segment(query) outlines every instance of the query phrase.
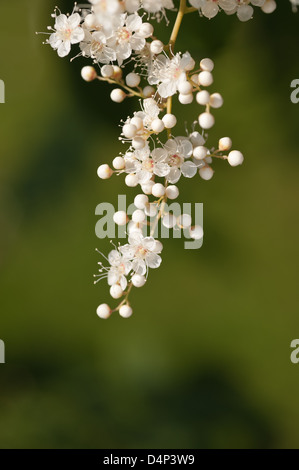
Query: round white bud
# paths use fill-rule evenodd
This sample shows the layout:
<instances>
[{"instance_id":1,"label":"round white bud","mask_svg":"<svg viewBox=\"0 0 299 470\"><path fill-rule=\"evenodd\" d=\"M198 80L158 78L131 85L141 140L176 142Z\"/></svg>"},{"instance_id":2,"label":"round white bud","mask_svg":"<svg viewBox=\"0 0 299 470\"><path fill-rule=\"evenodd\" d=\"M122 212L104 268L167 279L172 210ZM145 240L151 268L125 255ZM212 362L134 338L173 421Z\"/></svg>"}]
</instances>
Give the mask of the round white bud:
<instances>
[{"instance_id":1,"label":"round white bud","mask_svg":"<svg viewBox=\"0 0 299 470\"><path fill-rule=\"evenodd\" d=\"M193 87L190 82L186 81L184 81L180 83L178 87L178 91L183 95L187 95L193 92Z\"/></svg>"},{"instance_id":2,"label":"round white bud","mask_svg":"<svg viewBox=\"0 0 299 470\"><path fill-rule=\"evenodd\" d=\"M111 297L115 299L119 299L123 295L123 291L120 285L116 284L114 285L112 285L110 289L110 293Z\"/></svg>"},{"instance_id":3,"label":"round white bud","mask_svg":"<svg viewBox=\"0 0 299 470\"><path fill-rule=\"evenodd\" d=\"M122 226L127 224L128 220L129 220L127 215L125 211L116 211L113 216L113 220L116 225Z\"/></svg>"},{"instance_id":4,"label":"round white bud","mask_svg":"<svg viewBox=\"0 0 299 470\"><path fill-rule=\"evenodd\" d=\"M213 177L214 171L209 167L204 167L199 169L199 174L201 178L207 181L211 179Z\"/></svg>"},{"instance_id":5,"label":"round white bud","mask_svg":"<svg viewBox=\"0 0 299 470\"><path fill-rule=\"evenodd\" d=\"M205 141L204 137L197 131L195 131L191 133L189 137L191 142L194 147L199 146L200 146L204 145Z\"/></svg>"},{"instance_id":6,"label":"round white bud","mask_svg":"<svg viewBox=\"0 0 299 470\"><path fill-rule=\"evenodd\" d=\"M275 1L276 0L266 0L264 4L261 8L263 12L269 14L275 11L277 5Z\"/></svg>"},{"instance_id":7,"label":"round white bud","mask_svg":"<svg viewBox=\"0 0 299 470\"><path fill-rule=\"evenodd\" d=\"M161 119L157 118L152 121L151 126L152 130L156 133L158 133L162 132L165 128L164 122Z\"/></svg>"},{"instance_id":8,"label":"round white bud","mask_svg":"<svg viewBox=\"0 0 299 470\"><path fill-rule=\"evenodd\" d=\"M200 160L204 159L207 155L208 149L206 147L202 146L198 146L194 148L193 153L194 158Z\"/></svg>"},{"instance_id":9,"label":"round white bud","mask_svg":"<svg viewBox=\"0 0 299 470\"><path fill-rule=\"evenodd\" d=\"M177 118L172 114L165 114L163 118L162 119L166 129L172 129L177 123Z\"/></svg>"},{"instance_id":10,"label":"round white bud","mask_svg":"<svg viewBox=\"0 0 299 470\"><path fill-rule=\"evenodd\" d=\"M192 219L190 215L188 214L181 214L177 219L177 225L181 228L187 228L191 227L192 221Z\"/></svg>"},{"instance_id":11,"label":"round white bud","mask_svg":"<svg viewBox=\"0 0 299 470\"><path fill-rule=\"evenodd\" d=\"M179 195L179 191L178 187L174 185L171 185L166 188L166 195L168 199L172 200L176 199Z\"/></svg>"},{"instance_id":12,"label":"round white bud","mask_svg":"<svg viewBox=\"0 0 299 470\"><path fill-rule=\"evenodd\" d=\"M97 315L102 319L108 319L110 316L112 312L110 306L106 304L102 304L98 306L97 311Z\"/></svg>"},{"instance_id":13,"label":"round white bud","mask_svg":"<svg viewBox=\"0 0 299 470\"><path fill-rule=\"evenodd\" d=\"M119 156L119 157L114 158L113 162L112 163L113 167L117 170L121 170L125 168L125 162L124 158Z\"/></svg>"},{"instance_id":14,"label":"round white bud","mask_svg":"<svg viewBox=\"0 0 299 470\"><path fill-rule=\"evenodd\" d=\"M147 216L152 217L156 216L158 211L157 206L156 204L152 203L148 203L145 207L144 211Z\"/></svg>"},{"instance_id":15,"label":"round white bud","mask_svg":"<svg viewBox=\"0 0 299 470\"><path fill-rule=\"evenodd\" d=\"M112 101L116 103L120 103L123 102L126 97L126 93L123 90L119 89L113 89L110 95Z\"/></svg>"},{"instance_id":16,"label":"round white bud","mask_svg":"<svg viewBox=\"0 0 299 470\"><path fill-rule=\"evenodd\" d=\"M137 196L135 196L134 202L135 208L136 206L138 210L139 209L143 210L148 202L148 196L147 196L144 194L137 194Z\"/></svg>"},{"instance_id":17,"label":"round white bud","mask_svg":"<svg viewBox=\"0 0 299 470\"><path fill-rule=\"evenodd\" d=\"M150 49L152 53L156 55L160 54L163 50L164 48L164 44L159 40L154 40L150 45Z\"/></svg>"},{"instance_id":18,"label":"round white bud","mask_svg":"<svg viewBox=\"0 0 299 470\"><path fill-rule=\"evenodd\" d=\"M131 139L136 135L137 131L137 127L135 125L131 124L125 124L122 129L122 132L125 137L129 139Z\"/></svg>"},{"instance_id":19,"label":"round white bud","mask_svg":"<svg viewBox=\"0 0 299 470\"><path fill-rule=\"evenodd\" d=\"M202 105L206 106L205 105L209 104L210 100L210 93L206 90L201 90L203 91L199 91L196 95L196 100L198 104Z\"/></svg>"},{"instance_id":20,"label":"round white bud","mask_svg":"<svg viewBox=\"0 0 299 470\"><path fill-rule=\"evenodd\" d=\"M243 155L240 151L234 150L235 151L231 151L228 156L228 161L230 165L234 167L242 164L244 160L244 156Z\"/></svg>"},{"instance_id":21,"label":"round white bud","mask_svg":"<svg viewBox=\"0 0 299 470\"><path fill-rule=\"evenodd\" d=\"M134 274L132 277L131 281L134 287L135 287L139 288L144 286L146 282L146 280L145 276L138 274Z\"/></svg>"},{"instance_id":22,"label":"round white bud","mask_svg":"<svg viewBox=\"0 0 299 470\"><path fill-rule=\"evenodd\" d=\"M130 87L132 88L137 87L139 86L141 79L139 75L135 73L131 72L133 73L129 73L126 77L126 84Z\"/></svg>"},{"instance_id":23,"label":"round white bud","mask_svg":"<svg viewBox=\"0 0 299 470\"><path fill-rule=\"evenodd\" d=\"M143 127L143 120L139 117L134 116L130 121L130 124L134 125L135 127L136 125L137 131L138 131L142 129Z\"/></svg>"},{"instance_id":24,"label":"round white bud","mask_svg":"<svg viewBox=\"0 0 299 470\"><path fill-rule=\"evenodd\" d=\"M218 146L219 150L223 151L227 151L231 149L232 145L232 140L228 137L224 137L219 140Z\"/></svg>"},{"instance_id":25,"label":"round white bud","mask_svg":"<svg viewBox=\"0 0 299 470\"><path fill-rule=\"evenodd\" d=\"M251 3L252 5L260 7L264 5L265 1L266 0L251 0Z\"/></svg>"},{"instance_id":26,"label":"round white bud","mask_svg":"<svg viewBox=\"0 0 299 470\"><path fill-rule=\"evenodd\" d=\"M192 93L188 94L182 94L180 93L178 98L180 103L185 105L188 104L192 103L194 97Z\"/></svg>"},{"instance_id":27,"label":"round white bud","mask_svg":"<svg viewBox=\"0 0 299 470\"><path fill-rule=\"evenodd\" d=\"M202 239L204 234L203 229L201 226L197 225L192 227L191 227L189 231L191 239L197 240Z\"/></svg>"},{"instance_id":28,"label":"round white bud","mask_svg":"<svg viewBox=\"0 0 299 470\"><path fill-rule=\"evenodd\" d=\"M146 218L145 214L143 210L137 209L137 210L133 212L132 217L133 222L138 223L140 223L144 222L145 218Z\"/></svg>"},{"instance_id":29,"label":"round white bud","mask_svg":"<svg viewBox=\"0 0 299 470\"><path fill-rule=\"evenodd\" d=\"M138 31L138 36L140 36L146 39L152 36L154 32L154 27L149 23L147 22L142 24Z\"/></svg>"},{"instance_id":30,"label":"round white bud","mask_svg":"<svg viewBox=\"0 0 299 470\"><path fill-rule=\"evenodd\" d=\"M201 60L200 65L201 70L205 71L212 72L214 68L214 62L209 58L205 58Z\"/></svg>"},{"instance_id":31,"label":"round white bud","mask_svg":"<svg viewBox=\"0 0 299 470\"><path fill-rule=\"evenodd\" d=\"M150 97L155 93L155 89L151 86L146 86L143 90L143 94L145 98L149 98Z\"/></svg>"},{"instance_id":32,"label":"round white bud","mask_svg":"<svg viewBox=\"0 0 299 470\"><path fill-rule=\"evenodd\" d=\"M146 183L141 185L141 188L144 194L147 195L151 195L152 193L152 188L154 185L155 184L153 180L152 182L151 180Z\"/></svg>"},{"instance_id":33,"label":"round white bud","mask_svg":"<svg viewBox=\"0 0 299 470\"><path fill-rule=\"evenodd\" d=\"M114 70L113 66L107 64L102 67L101 68L101 75L105 78L111 78L114 74Z\"/></svg>"},{"instance_id":34,"label":"round white bud","mask_svg":"<svg viewBox=\"0 0 299 470\"><path fill-rule=\"evenodd\" d=\"M211 107L216 108L218 108L222 107L224 100L223 102L223 98L219 93L215 93L210 96L210 103Z\"/></svg>"},{"instance_id":35,"label":"round white bud","mask_svg":"<svg viewBox=\"0 0 299 470\"><path fill-rule=\"evenodd\" d=\"M113 76L114 79L118 81L122 79L123 73L122 69L118 66L116 65L114 65L112 66L114 71Z\"/></svg>"},{"instance_id":36,"label":"round white bud","mask_svg":"<svg viewBox=\"0 0 299 470\"><path fill-rule=\"evenodd\" d=\"M173 214L169 213L167 214L165 214L162 220L162 224L167 228L173 228L176 224L176 218Z\"/></svg>"},{"instance_id":37,"label":"round white bud","mask_svg":"<svg viewBox=\"0 0 299 470\"><path fill-rule=\"evenodd\" d=\"M144 194L138 194L134 199L134 204L137 209L143 210L145 207L147 203L148 205L149 200L148 196Z\"/></svg>"},{"instance_id":38,"label":"round white bud","mask_svg":"<svg viewBox=\"0 0 299 470\"><path fill-rule=\"evenodd\" d=\"M112 176L113 172L113 170L106 164L102 164L104 165L100 165L97 170L97 174L100 179L108 179Z\"/></svg>"},{"instance_id":39,"label":"round white bud","mask_svg":"<svg viewBox=\"0 0 299 470\"><path fill-rule=\"evenodd\" d=\"M85 26L90 29L95 29L96 26L97 28L98 23L95 14L91 13L91 14L86 15L84 19L84 26Z\"/></svg>"},{"instance_id":40,"label":"round white bud","mask_svg":"<svg viewBox=\"0 0 299 470\"><path fill-rule=\"evenodd\" d=\"M138 176L137 178L136 174L130 173L132 174L128 174L125 178L125 184L129 187L136 187L138 184Z\"/></svg>"},{"instance_id":41,"label":"round white bud","mask_svg":"<svg viewBox=\"0 0 299 470\"><path fill-rule=\"evenodd\" d=\"M253 7L252 7L249 5L240 5L238 9L237 10L237 17L238 17L240 21L245 22L251 19L253 15L254 11Z\"/></svg>"},{"instance_id":42,"label":"round white bud","mask_svg":"<svg viewBox=\"0 0 299 470\"><path fill-rule=\"evenodd\" d=\"M156 197L160 197L164 196L165 192L165 188L163 184L159 183L157 183L153 185L152 190L152 195Z\"/></svg>"},{"instance_id":43,"label":"round white bud","mask_svg":"<svg viewBox=\"0 0 299 470\"><path fill-rule=\"evenodd\" d=\"M202 86L208 87L209 86L213 83L213 75L211 74L212 73L207 71L203 71L199 73L199 84Z\"/></svg>"},{"instance_id":44,"label":"round white bud","mask_svg":"<svg viewBox=\"0 0 299 470\"><path fill-rule=\"evenodd\" d=\"M135 150L140 150L145 147L145 141L144 139L140 137L137 137L133 139L132 144L133 148L137 149Z\"/></svg>"},{"instance_id":45,"label":"round white bud","mask_svg":"<svg viewBox=\"0 0 299 470\"><path fill-rule=\"evenodd\" d=\"M120 316L124 318L128 318L132 315L133 311L131 307L128 305L122 305L119 310L119 312Z\"/></svg>"},{"instance_id":46,"label":"round white bud","mask_svg":"<svg viewBox=\"0 0 299 470\"><path fill-rule=\"evenodd\" d=\"M212 128L215 123L215 119L213 115L211 113L205 112L200 115L198 119L200 127L203 129L208 129Z\"/></svg>"},{"instance_id":47,"label":"round white bud","mask_svg":"<svg viewBox=\"0 0 299 470\"><path fill-rule=\"evenodd\" d=\"M97 73L94 67L90 66L86 66L81 69L81 76L85 81L90 82L97 78Z\"/></svg>"}]
</instances>

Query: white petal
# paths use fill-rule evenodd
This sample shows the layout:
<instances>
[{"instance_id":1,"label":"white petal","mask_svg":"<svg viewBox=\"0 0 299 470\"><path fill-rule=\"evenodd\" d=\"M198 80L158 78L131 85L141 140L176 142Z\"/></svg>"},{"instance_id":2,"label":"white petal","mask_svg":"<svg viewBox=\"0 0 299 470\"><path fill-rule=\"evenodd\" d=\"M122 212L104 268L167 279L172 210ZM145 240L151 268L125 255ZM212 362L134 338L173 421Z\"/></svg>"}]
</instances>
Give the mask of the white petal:
<instances>
[{"instance_id":1,"label":"white petal","mask_svg":"<svg viewBox=\"0 0 299 470\"><path fill-rule=\"evenodd\" d=\"M73 29L77 28L81 21L81 18L79 14L77 13L73 13L68 19L68 23L71 29Z\"/></svg>"},{"instance_id":2,"label":"white petal","mask_svg":"<svg viewBox=\"0 0 299 470\"><path fill-rule=\"evenodd\" d=\"M145 46L146 42L144 38L142 38L137 35L133 35L130 41L130 42L132 49L137 51L142 50Z\"/></svg>"},{"instance_id":3,"label":"white petal","mask_svg":"<svg viewBox=\"0 0 299 470\"><path fill-rule=\"evenodd\" d=\"M181 171L184 176L188 178L190 178L194 177L197 172L197 167L193 162L189 161L185 162L184 162L181 167Z\"/></svg>"},{"instance_id":4,"label":"white petal","mask_svg":"<svg viewBox=\"0 0 299 470\"><path fill-rule=\"evenodd\" d=\"M125 276L123 274L120 278L120 285L123 291L125 291L125 290L127 286L127 280Z\"/></svg>"},{"instance_id":5,"label":"white petal","mask_svg":"<svg viewBox=\"0 0 299 470\"><path fill-rule=\"evenodd\" d=\"M174 154L177 153L178 149L178 146L175 140L171 139L169 139L166 143L164 147L170 154Z\"/></svg>"},{"instance_id":6,"label":"white petal","mask_svg":"<svg viewBox=\"0 0 299 470\"><path fill-rule=\"evenodd\" d=\"M141 275L145 275L146 273L146 265L144 261L145 260L139 259L135 259L132 264L132 270L136 273Z\"/></svg>"},{"instance_id":7,"label":"white petal","mask_svg":"<svg viewBox=\"0 0 299 470\"><path fill-rule=\"evenodd\" d=\"M143 236L141 234L137 233L133 232L135 233L130 234L128 238L129 243L130 245L135 246L141 245L143 240Z\"/></svg>"},{"instance_id":8,"label":"white petal","mask_svg":"<svg viewBox=\"0 0 299 470\"><path fill-rule=\"evenodd\" d=\"M71 43L74 44L81 42L84 38L84 30L79 26L72 32L71 39Z\"/></svg>"},{"instance_id":9,"label":"white petal","mask_svg":"<svg viewBox=\"0 0 299 470\"><path fill-rule=\"evenodd\" d=\"M170 183L174 184L179 181L180 177L181 177L181 173L180 169L175 168L171 168L170 172L169 173L166 177L166 178Z\"/></svg>"},{"instance_id":10,"label":"white petal","mask_svg":"<svg viewBox=\"0 0 299 470\"><path fill-rule=\"evenodd\" d=\"M71 45L70 41L63 41L59 46L57 50L59 58L60 57L64 57L68 55L71 49Z\"/></svg>"},{"instance_id":11,"label":"white petal","mask_svg":"<svg viewBox=\"0 0 299 470\"><path fill-rule=\"evenodd\" d=\"M161 265L162 259L158 254L154 253L148 253L146 257L146 261L148 266L151 268L157 268Z\"/></svg>"},{"instance_id":12,"label":"white petal","mask_svg":"<svg viewBox=\"0 0 299 470\"><path fill-rule=\"evenodd\" d=\"M174 95L176 93L177 89L176 82L174 81L166 81L162 83L161 83L158 88L158 92L162 98L167 98Z\"/></svg>"},{"instance_id":13,"label":"white petal","mask_svg":"<svg viewBox=\"0 0 299 470\"><path fill-rule=\"evenodd\" d=\"M145 237L143 241L143 245L146 249L150 251L154 250L155 246L156 243L154 238L152 237Z\"/></svg>"},{"instance_id":14,"label":"white petal","mask_svg":"<svg viewBox=\"0 0 299 470\"><path fill-rule=\"evenodd\" d=\"M142 25L142 21L141 17L137 14L134 14L127 17L126 24L127 28L131 31L138 31Z\"/></svg>"},{"instance_id":15,"label":"white petal","mask_svg":"<svg viewBox=\"0 0 299 470\"><path fill-rule=\"evenodd\" d=\"M168 155L166 150L162 148L157 148L153 150L152 153L153 160L156 162L164 162Z\"/></svg>"},{"instance_id":16,"label":"white petal","mask_svg":"<svg viewBox=\"0 0 299 470\"><path fill-rule=\"evenodd\" d=\"M135 253L135 248L128 244L120 247L119 246L119 250L123 255L125 259L132 259L134 257Z\"/></svg>"},{"instance_id":17,"label":"white petal","mask_svg":"<svg viewBox=\"0 0 299 470\"><path fill-rule=\"evenodd\" d=\"M153 174L145 170L143 170L136 173L136 174L138 178L138 182L141 184L145 184L151 179L152 175Z\"/></svg>"},{"instance_id":18,"label":"white petal","mask_svg":"<svg viewBox=\"0 0 299 470\"><path fill-rule=\"evenodd\" d=\"M121 260L121 254L116 250L112 250L108 255L108 260L110 264L110 265L115 266L119 265Z\"/></svg>"},{"instance_id":19,"label":"white petal","mask_svg":"<svg viewBox=\"0 0 299 470\"><path fill-rule=\"evenodd\" d=\"M169 168L170 168L168 164L166 163L157 163L154 168L154 174L155 174L160 177L165 177L169 172Z\"/></svg>"},{"instance_id":20,"label":"white petal","mask_svg":"<svg viewBox=\"0 0 299 470\"><path fill-rule=\"evenodd\" d=\"M66 15L62 14L58 16L57 15L54 27L57 30L64 30L68 28L68 19Z\"/></svg>"}]
</instances>

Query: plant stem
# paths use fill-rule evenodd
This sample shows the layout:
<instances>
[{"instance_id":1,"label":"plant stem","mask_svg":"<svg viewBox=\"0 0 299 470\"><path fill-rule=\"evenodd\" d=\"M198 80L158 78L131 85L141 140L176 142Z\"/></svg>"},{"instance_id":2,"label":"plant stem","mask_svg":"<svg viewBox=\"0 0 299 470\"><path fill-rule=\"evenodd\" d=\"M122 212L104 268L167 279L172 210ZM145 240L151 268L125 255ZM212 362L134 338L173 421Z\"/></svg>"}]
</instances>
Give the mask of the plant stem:
<instances>
[{"instance_id":1,"label":"plant stem","mask_svg":"<svg viewBox=\"0 0 299 470\"><path fill-rule=\"evenodd\" d=\"M186 0L180 0L180 4L179 9L177 16L171 35L169 43L170 50L173 49L177 39L178 35L186 9Z\"/></svg>"},{"instance_id":2,"label":"plant stem","mask_svg":"<svg viewBox=\"0 0 299 470\"><path fill-rule=\"evenodd\" d=\"M173 29L170 38L168 46L168 50L173 54L174 47L179 33L183 18L185 14L190 13L197 10L197 9L186 6L186 0L180 0L180 4L179 9ZM165 205L167 201L167 197L166 194L163 198L160 209L154 221L150 232L150 236L153 237L157 226L160 219L163 217L164 213ZM98 77L99 80L106 81L110 83L117 84L121 86L128 91L134 95L144 98L141 94L131 89L125 85L112 79ZM131 292L133 285L130 281L127 291L123 300L113 311L118 311L120 307L128 302L128 298ZM167 113L171 115L172 109L172 97L167 98ZM169 139L171 136L171 131L169 128L167 131ZM165 180L165 189L167 186L167 180Z\"/></svg>"},{"instance_id":3,"label":"plant stem","mask_svg":"<svg viewBox=\"0 0 299 470\"><path fill-rule=\"evenodd\" d=\"M130 93L130 94L141 98L145 98L144 97L143 93L138 92L127 86L123 83L110 78L107 78L98 76L97 79L101 81L104 81L111 84L115 84L120 86Z\"/></svg>"}]
</instances>

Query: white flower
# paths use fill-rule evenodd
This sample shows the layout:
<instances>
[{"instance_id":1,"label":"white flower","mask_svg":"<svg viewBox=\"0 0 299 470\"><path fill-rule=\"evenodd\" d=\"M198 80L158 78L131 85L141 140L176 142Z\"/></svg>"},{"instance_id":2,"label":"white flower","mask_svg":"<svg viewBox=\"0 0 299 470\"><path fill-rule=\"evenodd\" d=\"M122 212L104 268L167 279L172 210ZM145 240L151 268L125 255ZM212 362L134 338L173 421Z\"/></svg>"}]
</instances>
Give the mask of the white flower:
<instances>
[{"instance_id":1,"label":"white flower","mask_svg":"<svg viewBox=\"0 0 299 470\"><path fill-rule=\"evenodd\" d=\"M148 80L151 85L158 85L158 92L162 98L167 98L174 95L178 90L179 85L186 80L186 71L193 60L190 54L187 52L182 55L178 53L171 59L162 55L158 56L153 62L149 74L149 78Z\"/></svg>"},{"instance_id":2,"label":"white flower","mask_svg":"<svg viewBox=\"0 0 299 470\"><path fill-rule=\"evenodd\" d=\"M165 163L165 154L162 155L157 152L153 151L151 156L150 150L148 144L141 150L137 150L133 152L128 152L124 157L126 165L125 171L130 174L135 173L138 179L138 183L143 185L150 181L153 175L164 177L169 173L169 167L167 163Z\"/></svg>"},{"instance_id":3,"label":"white flower","mask_svg":"<svg viewBox=\"0 0 299 470\"><path fill-rule=\"evenodd\" d=\"M125 288L126 290L127 284L127 280L126 276L128 275L132 268L131 262L124 258L120 252L116 250L112 250L108 256L108 260L111 266L108 270L108 285L113 286L111 285L119 284L124 292Z\"/></svg>"},{"instance_id":4,"label":"white flower","mask_svg":"<svg viewBox=\"0 0 299 470\"><path fill-rule=\"evenodd\" d=\"M267 0L189 0L189 3L194 7L198 9L202 15L210 19L216 16L218 12L222 9L226 14L230 15L236 13L240 21L247 21L251 19L254 11L253 6L261 7L263 10ZM273 10L269 11L270 12L274 11L275 7L275 2L273 2Z\"/></svg>"},{"instance_id":5,"label":"white flower","mask_svg":"<svg viewBox=\"0 0 299 470\"><path fill-rule=\"evenodd\" d=\"M56 16L56 12L55 15L56 19L54 27L55 32L51 34L47 42L50 44L53 49L57 51L59 57L64 57L68 55L71 49L71 44L76 44L83 40L84 36L84 32L81 26L80 27L81 18L79 14L75 13L68 17L63 14Z\"/></svg>"},{"instance_id":6,"label":"white flower","mask_svg":"<svg viewBox=\"0 0 299 470\"><path fill-rule=\"evenodd\" d=\"M115 51L111 48L107 46L107 40L106 36L103 31L99 31L91 32L84 28L85 35L83 40L80 44L80 48L84 57L91 57L96 61L105 64L107 64L115 60L116 60L116 56Z\"/></svg>"},{"instance_id":7,"label":"white flower","mask_svg":"<svg viewBox=\"0 0 299 470\"><path fill-rule=\"evenodd\" d=\"M108 45L113 48L116 52L116 56L119 65L122 65L123 61L127 59L132 55L132 51L140 51L145 47L146 41L141 35L138 35L138 32L142 25L142 21L141 17L137 14L129 15L124 14L119 16L118 26L114 32Z\"/></svg>"},{"instance_id":8,"label":"white flower","mask_svg":"<svg viewBox=\"0 0 299 470\"><path fill-rule=\"evenodd\" d=\"M143 0L142 5L143 9L151 13L156 13L165 9L170 9L174 8L174 5L172 0Z\"/></svg>"},{"instance_id":9,"label":"white flower","mask_svg":"<svg viewBox=\"0 0 299 470\"><path fill-rule=\"evenodd\" d=\"M117 27L119 21L120 15L124 12L121 3L117 0L89 0L93 5L93 11L99 24L101 24L104 31L108 34L112 34L113 30Z\"/></svg>"},{"instance_id":10,"label":"white flower","mask_svg":"<svg viewBox=\"0 0 299 470\"><path fill-rule=\"evenodd\" d=\"M129 244L124 245L119 247L120 252L123 254L124 258L130 260L132 263L132 269L136 274L145 275L149 268L158 268L162 261L161 257L156 253L157 247L156 240L152 237L144 237L139 233L135 232L130 234L128 240Z\"/></svg>"},{"instance_id":11,"label":"white flower","mask_svg":"<svg viewBox=\"0 0 299 470\"><path fill-rule=\"evenodd\" d=\"M160 162L163 162L167 169L166 178L170 183L175 184L180 178L182 173L186 178L191 178L195 175L197 171L197 167L194 162L190 161L184 161L191 156L193 151L193 147L190 141L186 138L181 138L169 139L163 147L155 149L152 153L153 158L159 159Z\"/></svg>"},{"instance_id":12,"label":"white flower","mask_svg":"<svg viewBox=\"0 0 299 470\"><path fill-rule=\"evenodd\" d=\"M135 12L142 7L142 8L150 13L154 13L163 12L164 9L170 9L174 8L173 0L125 0L125 7L128 12Z\"/></svg>"},{"instance_id":13,"label":"white flower","mask_svg":"<svg viewBox=\"0 0 299 470\"><path fill-rule=\"evenodd\" d=\"M136 112L134 116L139 117L143 120L143 126L149 129L151 128L151 126L152 122L158 117L161 111L156 101L152 98L148 98L143 101L143 111Z\"/></svg>"}]
</instances>

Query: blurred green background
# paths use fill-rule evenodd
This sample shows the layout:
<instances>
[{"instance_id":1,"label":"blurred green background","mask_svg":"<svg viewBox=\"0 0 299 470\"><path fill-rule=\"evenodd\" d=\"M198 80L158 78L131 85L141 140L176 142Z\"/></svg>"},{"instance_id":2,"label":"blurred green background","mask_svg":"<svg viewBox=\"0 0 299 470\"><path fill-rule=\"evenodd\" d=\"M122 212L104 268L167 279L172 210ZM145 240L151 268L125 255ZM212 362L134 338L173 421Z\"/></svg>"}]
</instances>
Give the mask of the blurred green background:
<instances>
[{"instance_id":1,"label":"blurred green background","mask_svg":"<svg viewBox=\"0 0 299 470\"><path fill-rule=\"evenodd\" d=\"M24 0L17 6L8 2L2 4L2 17L12 19L1 23L0 78L6 82L6 105L0 105L1 135L0 233L1 257L0 336L6 343L6 365L0 365L0 448L299 448L299 366L290 362L290 341L299 337L298 302L298 125L299 107L290 102L290 82L299 76L299 16L292 14L289 2L281 2L276 12L268 16L256 11L254 20L245 24L223 14L211 21L188 15L176 48L188 50L198 59L211 56L216 61L214 90L223 93L226 105L216 113L217 122L210 141L226 135L233 137L234 147L244 151L246 161L242 167L233 169L221 161L215 164L216 174L211 182L198 179L181 181L181 202L204 202L204 246L196 252L183 250L183 240L171 240L166 244L161 269L151 272L149 284L132 295L134 316L128 321L116 315L106 322L96 316L96 307L109 299L106 282L93 286L93 277L99 259L95 247L107 253L110 248L109 240L99 241L94 234L95 208L102 201L117 202L117 193L126 194L127 190L121 177L102 183L96 176L97 165L113 159L120 150L118 122L134 110L136 102L115 105L108 100L109 86L82 82L79 69L87 61L60 59L34 32L45 31L55 4L51 1ZM191 123L199 112L196 104L180 109L182 119ZM71 11L73 3L64 1L59 4L63 11ZM164 23L160 30L166 41ZM137 191L129 190L132 200Z\"/></svg>"}]
</instances>

